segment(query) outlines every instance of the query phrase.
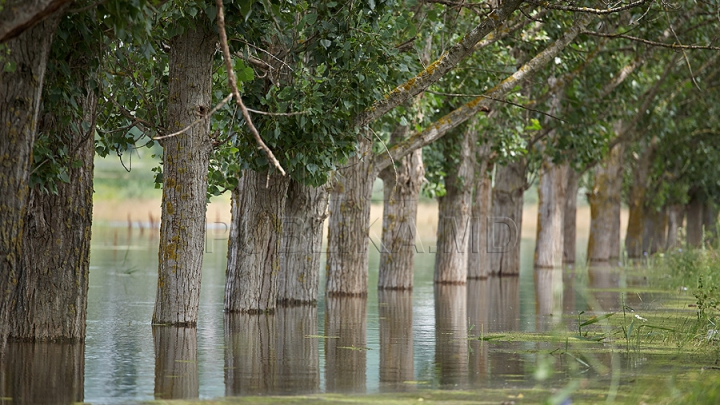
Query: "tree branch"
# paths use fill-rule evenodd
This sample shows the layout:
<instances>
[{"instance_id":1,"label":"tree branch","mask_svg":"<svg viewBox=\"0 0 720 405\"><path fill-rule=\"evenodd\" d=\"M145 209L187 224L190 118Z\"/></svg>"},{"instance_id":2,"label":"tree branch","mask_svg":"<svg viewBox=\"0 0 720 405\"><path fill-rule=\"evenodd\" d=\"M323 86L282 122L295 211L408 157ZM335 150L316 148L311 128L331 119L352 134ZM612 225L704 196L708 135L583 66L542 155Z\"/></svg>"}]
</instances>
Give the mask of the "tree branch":
<instances>
[{"instance_id":1,"label":"tree branch","mask_svg":"<svg viewBox=\"0 0 720 405\"><path fill-rule=\"evenodd\" d=\"M613 8L603 9L598 9L586 7L564 6L555 4L551 4L551 2L545 1L528 0L528 3L538 6L541 6L550 9L564 11L578 12L599 15L605 15L619 12L637 7L654 0L640 0L627 5Z\"/></svg>"},{"instance_id":2,"label":"tree branch","mask_svg":"<svg viewBox=\"0 0 720 405\"><path fill-rule=\"evenodd\" d=\"M4 2L2 11L0 13L0 44L20 35L26 30L53 14L64 6L73 0L9 0Z\"/></svg>"},{"instance_id":3,"label":"tree branch","mask_svg":"<svg viewBox=\"0 0 720 405\"><path fill-rule=\"evenodd\" d=\"M580 31L588 25L593 18L591 14L587 14L580 17L560 38L521 67L513 74L491 89L484 93L482 97L478 97L441 118L425 130L412 134L406 139L391 148L389 152L374 157L375 170L380 171L392 163L388 155L398 160L417 149L422 147L438 139L465 121L481 111L489 111L489 105L493 99L500 99L512 90L516 85L542 68L576 38Z\"/></svg>"},{"instance_id":4,"label":"tree branch","mask_svg":"<svg viewBox=\"0 0 720 405\"><path fill-rule=\"evenodd\" d=\"M263 141L253 123L249 112L243 102L238 90L236 77L233 68L225 28L223 0L216 0L217 12L217 21L224 58L225 63L228 75L228 81L237 104L241 110L246 122L260 149L264 151L268 159L280 172L284 176L285 172L272 152Z\"/></svg>"},{"instance_id":5,"label":"tree branch","mask_svg":"<svg viewBox=\"0 0 720 405\"><path fill-rule=\"evenodd\" d=\"M506 0L499 8L495 10L477 26L470 31L457 43L417 75L394 89L384 99L379 101L355 118L355 126L362 127L372 122L399 105L428 88L432 84L436 82L466 57L474 52L476 44L493 31L502 27L504 23L525 0Z\"/></svg>"},{"instance_id":6,"label":"tree branch","mask_svg":"<svg viewBox=\"0 0 720 405\"><path fill-rule=\"evenodd\" d=\"M582 34L608 38L621 38L642 43L647 45L681 50L685 49L694 50L720 50L720 47L708 45L693 45L671 44L655 41L653 41L623 34L607 34L590 31L583 31Z\"/></svg>"}]
</instances>

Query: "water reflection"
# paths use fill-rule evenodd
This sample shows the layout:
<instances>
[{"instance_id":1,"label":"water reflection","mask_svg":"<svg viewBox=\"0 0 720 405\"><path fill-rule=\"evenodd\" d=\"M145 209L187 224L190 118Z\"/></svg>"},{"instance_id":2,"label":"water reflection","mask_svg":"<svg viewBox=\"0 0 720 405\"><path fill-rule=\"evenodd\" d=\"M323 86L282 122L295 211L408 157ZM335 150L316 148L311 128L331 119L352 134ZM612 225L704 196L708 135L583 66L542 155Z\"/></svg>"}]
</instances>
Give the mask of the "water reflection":
<instances>
[{"instance_id":1,"label":"water reflection","mask_svg":"<svg viewBox=\"0 0 720 405\"><path fill-rule=\"evenodd\" d=\"M155 355L155 387L154 391L156 399L191 399L199 397L199 383L197 349L197 329L193 327L153 326L153 335Z\"/></svg>"},{"instance_id":2,"label":"water reflection","mask_svg":"<svg viewBox=\"0 0 720 405\"><path fill-rule=\"evenodd\" d=\"M325 329L325 368L326 390L330 392L347 392L364 393L366 389L366 374L367 352L366 342L367 326L367 297L326 297Z\"/></svg>"},{"instance_id":3,"label":"water reflection","mask_svg":"<svg viewBox=\"0 0 720 405\"><path fill-rule=\"evenodd\" d=\"M535 270L536 312L538 316L537 331L546 331L550 330L562 320L563 306L563 272L561 268L547 269L539 268Z\"/></svg>"},{"instance_id":4,"label":"water reflection","mask_svg":"<svg viewBox=\"0 0 720 405\"><path fill-rule=\"evenodd\" d=\"M305 394L317 392L320 387L320 379L319 340L315 337L318 333L317 307L309 305L302 306L280 307L276 310L277 315L278 367L280 385L279 392L285 394Z\"/></svg>"},{"instance_id":5,"label":"water reflection","mask_svg":"<svg viewBox=\"0 0 720 405\"><path fill-rule=\"evenodd\" d=\"M0 370L0 403L25 404L69 404L84 401L84 344L56 343L37 343L11 342L6 345L6 350Z\"/></svg>"},{"instance_id":6,"label":"water reflection","mask_svg":"<svg viewBox=\"0 0 720 405\"><path fill-rule=\"evenodd\" d=\"M439 378L441 386L448 388L455 387L460 389L468 387L468 339L467 294L466 285L448 285L436 284L434 288L435 302L436 339L435 346L435 361L440 374Z\"/></svg>"},{"instance_id":7,"label":"water reflection","mask_svg":"<svg viewBox=\"0 0 720 405\"><path fill-rule=\"evenodd\" d=\"M588 309L595 311L616 311L621 309L621 296L618 290L621 278L621 269L616 267L612 267L607 263L594 263L588 270L588 287L591 291L592 299L588 301Z\"/></svg>"},{"instance_id":8,"label":"water reflection","mask_svg":"<svg viewBox=\"0 0 720 405\"><path fill-rule=\"evenodd\" d=\"M491 277L488 279L489 301L490 308L489 313L489 323L484 330L490 332L516 331L520 330L520 281L518 277Z\"/></svg>"},{"instance_id":9,"label":"water reflection","mask_svg":"<svg viewBox=\"0 0 720 405\"><path fill-rule=\"evenodd\" d=\"M276 362L276 316L272 314L254 314L232 313L225 316L225 344L226 348L225 361L225 384L227 396L267 394L275 393L278 385Z\"/></svg>"},{"instance_id":10,"label":"water reflection","mask_svg":"<svg viewBox=\"0 0 720 405\"><path fill-rule=\"evenodd\" d=\"M382 391L406 391L414 389L414 385L404 383L414 380L414 356L413 339L412 292L408 291L388 290L378 290L379 314L380 365L379 376Z\"/></svg>"}]
</instances>

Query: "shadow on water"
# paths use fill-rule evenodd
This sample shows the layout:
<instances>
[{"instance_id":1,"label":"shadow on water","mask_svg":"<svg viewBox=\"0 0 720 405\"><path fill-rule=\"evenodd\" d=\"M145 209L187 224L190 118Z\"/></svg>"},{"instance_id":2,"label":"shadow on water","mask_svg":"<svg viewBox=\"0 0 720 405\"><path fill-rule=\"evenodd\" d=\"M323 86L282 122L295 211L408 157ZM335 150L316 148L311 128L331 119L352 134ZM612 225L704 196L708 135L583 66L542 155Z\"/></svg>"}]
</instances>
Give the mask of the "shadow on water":
<instances>
[{"instance_id":1,"label":"shadow on water","mask_svg":"<svg viewBox=\"0 0 720 405\"><path fill-rule=\"evenodd\" d=\"M84 398L84 385L85 345L81 343L41 343L9 342L0 369L0 404L57 404L83 402Z\"/></svg>"}]
</instances>

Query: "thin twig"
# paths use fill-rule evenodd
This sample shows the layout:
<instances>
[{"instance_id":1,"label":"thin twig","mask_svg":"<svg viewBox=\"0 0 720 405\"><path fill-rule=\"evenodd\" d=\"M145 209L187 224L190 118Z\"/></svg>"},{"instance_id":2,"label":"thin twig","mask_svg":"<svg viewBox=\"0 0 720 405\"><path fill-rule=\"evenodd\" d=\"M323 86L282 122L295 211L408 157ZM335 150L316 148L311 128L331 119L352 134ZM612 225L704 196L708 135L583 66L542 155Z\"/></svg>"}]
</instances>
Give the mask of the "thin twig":
<instances>
[{"instance_id":1,"label":"thin twig","mask_svg":"<svg viewBox=\"0 0 720 405\"><path fill-rule=\"evenodd\" d=\"M237 85L236 77L233 68L228 44L227 35L225 30L224 9L222 0L216 0L217 12L217 21L225 63L228 75L228 81L237 104L241 110L248 126L256 141L260 149L264 151L269 161L280 171L283 177L286 173L272 152L263 141L253 123L249 112L243 102L240 95Z\"/></svg>"},{"instance_id":2,"label":"thin twig","mask_svg":"<svg viewBox=\"0 0 720 405\"><path fill-rule=\"evenodd\" d=\"M435 91L425 90L429 93L451 97L470 97L475 98L480 97L489 99L495 101L519 107L529 111L535 112L553 119L563 122L568 122L560 118L539 110L530 108L526 106L506 100L499 99L484 95L467 94L449 93L437 92Z\"/></svg>"},{"instance_id":3,"label":"thin twig","mask_svg":"<svg viewBox=\"0 0 720 405\"><path fill-rule=\"evenodd\" d=\"M276 116L290 116L301 115L309 113L311 111L303 111L287 113L268 112L256 110L249 108L247 108L248 111L259 114L259 115Z\"/></svg>"},{"instance_id":4,"label":"thin twig","mask_svg":"<svg viewBox=\"0 0 720 405\"><path fill-rule=\"evenodd\" d=\"M206 114L203 115L181 130L171 134L155 137L154 136L153 140L161 140L180 135L180 134L184 133L196 125L206 120L226 104L232 98L233 94L231 93L222 100L222 101Z\"/></svg>"},{"instance_id":5,"label":"thin twig","mask_svg":"<svg viewBox=\"0 0 720 405\"><path fill-rule=\"evenodd\" d=\"M555 10L587 13L599 15L603 15L615 13L634 8L649 2L653 0L640 0L621 7L602 9L598 9L586 7L565 6L559 5L554 5L547 1L541 1L529 0L528 3L537 6L542 6L546 8Z\"/></svg>"},{"instance_id":6,"label":"thin twig","mask_svg":"<svg viewBox=\"0 0 720 405\"><path fill-rule=\"evenodd\" d=\"M611 38L621 38L646 44L647 45L655 46L673 49L705 50L720 50L720 47L708 45L693 45L671 44L648 40L623 34L607 34L590 31L584 31L580 34Z\"/></svg>"}]
</instances>

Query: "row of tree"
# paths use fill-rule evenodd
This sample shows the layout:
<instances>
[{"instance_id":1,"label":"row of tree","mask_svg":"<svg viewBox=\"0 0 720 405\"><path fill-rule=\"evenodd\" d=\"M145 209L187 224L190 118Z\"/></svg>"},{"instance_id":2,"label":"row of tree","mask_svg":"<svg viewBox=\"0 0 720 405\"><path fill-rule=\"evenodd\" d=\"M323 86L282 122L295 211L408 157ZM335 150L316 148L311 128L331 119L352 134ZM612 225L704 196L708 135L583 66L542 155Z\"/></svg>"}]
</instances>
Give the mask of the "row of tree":
<instances>
[{"instance_id":1,"label":"row of tree","mask_svg":"<svg viewBox=\"0 0 720 405\"><path fill-rule=\"evenodd\" d=\"M232 221L229 240L225 311L253 313L271 311L279 304L313 304L317 299L323 223L329 214L326 294L333 296L364 296L367 292L368 250L372 185L379 176L385 184L379 289L411 289L417 204L421 190L440 199L435 283L458 284L493 274L510 275L519 273L519 244L508 240L507 228L522 225L523 192L537 179L540 198L535 266L543 269L575 261L575 217L577 189L584 185L593 210L588 260L604 262L620 255L620 204L624 196L631 210L625 249L632 258L673 245L687 205L687 241L700 243L703 226L716 220L718 152L712 138L717 133L717 5L708 2L622 1L610 7L599 1L584 2L393 0L358 2L147 0L65 1L9 0L0 11L2 51L0 78L0 233L0 323L3 340L84 340L92 202L92 158L159 142L163 148L162 165L154 169L163 192L155 324L193 325L197 322L207 196L232 193ZM507 218L508 227L494 226L486 233L485 217ZM486 245L511 247L488 254Z\"/></svg>"}]
</instances>

